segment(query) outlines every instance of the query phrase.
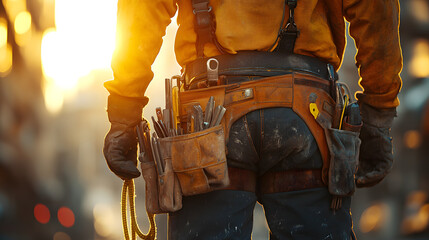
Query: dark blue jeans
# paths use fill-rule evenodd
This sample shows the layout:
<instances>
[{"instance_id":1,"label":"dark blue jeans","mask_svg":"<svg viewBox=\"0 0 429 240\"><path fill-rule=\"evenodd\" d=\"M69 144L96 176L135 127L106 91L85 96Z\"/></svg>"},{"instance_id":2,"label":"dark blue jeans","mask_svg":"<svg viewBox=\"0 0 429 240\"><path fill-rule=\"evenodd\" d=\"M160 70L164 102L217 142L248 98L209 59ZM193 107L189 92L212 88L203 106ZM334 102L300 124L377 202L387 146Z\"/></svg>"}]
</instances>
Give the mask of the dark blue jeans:
<instances>
[{"instance_id":1,"label":"dark blue jeans","mask_svg":"<svg viewBox=\"0 0 429 240\"><path fill-rule=\"evenodd\" d=\"M353 233L350 206L350 198L344 198L342 208L334 212L330 208L331 196L326 188L315 188L306 190L266 194L259 196L252 192L229 190L221 190L199 195L183 198L183 208L177 212L169 214L168 227L168 235L170 240L183 239L202 239L206 240L235 239L250 239L253 225L253 211L257 200L264 208L265 214L270 231L270 239L295 239L299 240L314 239L333 239L350 240ZM259 176L271 171L280 171L298 169L317 169L322 167L322 159L316 142L304 121L289 108L270 108L251 112L236 121L231 128L229 139L227 159L229 167L243 168L256 172Z\"/></svg>"}]
</instances>

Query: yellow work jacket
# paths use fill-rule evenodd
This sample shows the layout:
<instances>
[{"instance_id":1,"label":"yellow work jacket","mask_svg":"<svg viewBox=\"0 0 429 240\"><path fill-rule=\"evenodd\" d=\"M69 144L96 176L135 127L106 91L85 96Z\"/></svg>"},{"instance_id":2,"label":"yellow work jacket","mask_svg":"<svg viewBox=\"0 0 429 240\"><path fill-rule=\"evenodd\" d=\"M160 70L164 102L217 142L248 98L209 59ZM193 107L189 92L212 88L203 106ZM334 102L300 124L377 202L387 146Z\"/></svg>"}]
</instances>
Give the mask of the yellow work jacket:
<instances>
[{"instance_id":1,"label":"yellow work jacket","mask_svg":"<svg viewBox=\"0 0 429 240\"><path fill-rule=\"evenodd\" d=\"M346 20L350 22L350 34L354 38L357 49L356 62L361 77L360 83L364 90L356 95L359 101L378 108L389 108L399 106L398 96L402 83L399 75L402 68L402 58L398 34L399 20L399 0L299 0L295 12L295 21L301 33L295 43L294 53L311 56L330 63L338 70L341 65L346 41ZM177 61L182 67L196 59L196 34L194 30L194 16L192 9L191 0L118 0L116 48L112 60L113 80L105 82L105 86L110 93L136 98L142 98L148 85L154 76L151 67L160 49L166 28L178 9L177 21L179 26L175 43L175 50ZM287 6L284 17L285 0L211 0L216 26L216 36L220 44L231 54L241 50L249 50L270 51L275 43L280 28L285 25L289 14ZM221 54L213 44L205 44L204 55L209 57Z\"/></svg>"}]
</instances>

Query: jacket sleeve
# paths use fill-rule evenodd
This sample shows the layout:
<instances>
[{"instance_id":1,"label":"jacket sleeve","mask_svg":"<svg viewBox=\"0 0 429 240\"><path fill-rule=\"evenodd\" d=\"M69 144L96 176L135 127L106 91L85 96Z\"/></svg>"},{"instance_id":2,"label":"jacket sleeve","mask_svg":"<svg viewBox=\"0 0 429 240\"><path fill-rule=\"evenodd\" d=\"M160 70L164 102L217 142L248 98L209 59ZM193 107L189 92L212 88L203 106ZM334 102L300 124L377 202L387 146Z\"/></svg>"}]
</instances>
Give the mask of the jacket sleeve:
<instances>
[{"instance_id":1,"label":"jacket sleeve","mask_svg":"<svg viewBox=\"0 0 429 240\"><path fill-rule=\"evenodd\" d=\"M350 21L350 35L354 38L357 50L355 60L359 70L360 78L359 84L363 88L363 92L357 92L356 96L359 102L367 104L376 108L391 108L399 106L399 101L397 97L402 85L402 81L399 75L402 69L402 56L399 39L399 4L398 0L343 0L343 13L347 21Z\"/></svg>"},{"instance_id":2,"label":"jacket sleeve","mask_svg":"<svg viewBox=\"0 0 429 240\"><path fill-rule=\"evenodd\" d=\"M145 91L153 77L153 73L151 67L162 45L162 38L165 34L166 27L168 26L177 9L176 0L118 0L116 35L116 46L113 55L111 65L113 72L114 80L108 81L104 83L105 88L112 94L135 98L143 98Z\"/></svg>"}]
</instances>

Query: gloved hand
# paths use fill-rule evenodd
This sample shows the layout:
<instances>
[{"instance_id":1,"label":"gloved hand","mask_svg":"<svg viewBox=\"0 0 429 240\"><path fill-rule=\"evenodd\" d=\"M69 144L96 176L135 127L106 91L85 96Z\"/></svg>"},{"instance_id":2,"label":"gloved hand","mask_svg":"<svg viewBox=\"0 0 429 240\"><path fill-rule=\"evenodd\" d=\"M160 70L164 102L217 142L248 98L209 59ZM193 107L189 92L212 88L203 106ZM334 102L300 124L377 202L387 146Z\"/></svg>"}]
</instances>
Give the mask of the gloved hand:
<instances>
[{"instance_id":1,"label":"gloved hand","mask_svg":"<svg viewBox=\"0 0 429 240\"><path fill-rule=\"evenodd\" d=\"M137 99L124 97L112 94L108 98L108 109L107 109L109 120L111 123L111 127L105 138L103 152L109 168L114 173L123 180L135 178L140 176L140 172L137 168L137 137L135 127L142 119L142 108L147 104L148 100L147 98Z\"/></svg>"},{"instance_id":2,"label":"gloved hand","mask_svg":"<svg viewBox=\"0 0 429 240\"><path fill-rule=\"evenodd\" d=\"M360 108L363 124L360 134L361 143L360 150L358 170L356 174L356 187L371 187L383 180L386 175L390 172L393 166L393 154L392 139L390 136L390 129L392 125L393 119L396 115L396 108L386 109L377 109L363 103L360 104Z\"/></svg>"}]
</instances>

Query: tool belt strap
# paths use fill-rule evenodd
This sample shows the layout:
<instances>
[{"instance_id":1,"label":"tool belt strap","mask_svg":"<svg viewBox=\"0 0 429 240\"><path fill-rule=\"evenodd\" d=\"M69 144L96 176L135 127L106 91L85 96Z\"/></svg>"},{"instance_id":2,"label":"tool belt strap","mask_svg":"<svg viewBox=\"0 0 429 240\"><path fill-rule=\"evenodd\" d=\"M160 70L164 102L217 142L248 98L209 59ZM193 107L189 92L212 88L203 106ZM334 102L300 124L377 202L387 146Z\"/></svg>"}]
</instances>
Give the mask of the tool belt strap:
<instances>
[{"instance_id":1,"label":"tool belt strap","mask_svg":"<svg viewBox=\"0 0 429 240\"><path fill-rule=\"evenodd\" d=\"M255 172L249 170L238 168L228 167L228 172L230 183L228 187L222 189L225 190L237 190L251 192L255 192L256 190L256 182L257 176Z\"/></svg>"},{"instance_id":2,"label":"tool belt strap","mask_svg":"<svg viewBox=\"0 0 429 240\"><path fill-rule=\"evenodd\" d=\"M274 172L269 172L258 178L256 173L250 170L238 168L229 167L228 170L230 181L229 187L221 188L224 190L236 190L252 192L257 192L260 194L267 194L281 192L297 191L314 188L327 187L322 180L322 173L321 169L290 170Z\"/></svg>"},{"instance_id":3,"label":"tool belt strap","mask_svg":"<svg viewBox=\"0 0 429 240\"><path fill-rule=\"evenodd\" d=\"M328 80L331 78L328 69L328 64L316 58L308 56L295 54L287 54L278 52L242 51L235 54L231 54L221 55L213 57L219 61L218 74L228 76L256 76L267 77L279 75L289 74L293 71L296 71L309 74ZM210 58L200 58L186 65L184 75L186 86L189 86L191 82L205 79L207 75L207 60ZM338 75L335 73L334 79L338 79Z\"/></svg>"},{"instance_id":4,"label":"tool belt strap","mask_svg":"<svg viewBox=\"0 0 429 240\"><path fill-rule=\"evenodd\" d=\"M302 190L314 188L326 187L322 180L322 173L321 169L308 169L304 170L291 170L275 172L268 172L262 176L259 180L259 190L258 188L260 194L267 194L281 192L297 191Z\"/></svg>"}]
</instances>

